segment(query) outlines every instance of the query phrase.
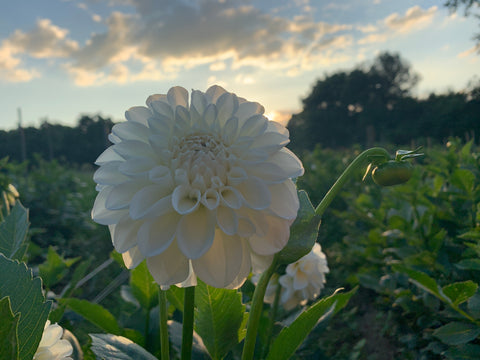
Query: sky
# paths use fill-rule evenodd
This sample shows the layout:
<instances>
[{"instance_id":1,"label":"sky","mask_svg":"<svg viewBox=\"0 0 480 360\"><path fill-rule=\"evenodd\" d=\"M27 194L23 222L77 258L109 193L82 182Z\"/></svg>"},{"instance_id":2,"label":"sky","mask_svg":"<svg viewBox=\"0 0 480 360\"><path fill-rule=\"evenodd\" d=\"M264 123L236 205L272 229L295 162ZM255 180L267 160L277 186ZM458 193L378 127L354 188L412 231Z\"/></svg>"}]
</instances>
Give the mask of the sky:
<instances>
[{"instance_id":1,"label":"sky","mask_svg":"<svg viewBox=\"0 0 480 360\"><path fill-rule=\"evenodd\" d=\"M242 97L263 104L269 118L282 122L301 110L301 99L307 96L315 82L329 74L351 70L357 65L370 62L381 52L399 53L422 78L414 92L419 96L425 96L432 92L461 91L473 78L480 79L480 55L475 49L474 34L478 32L478 19L463 16L463 9L453 15L443 5L444 1L410 0L351 0L339 1L309 0L132 0L17 0L0 2L0 129L8 130L17 127L19 107L23 126L38 126L44 121L74 126L82 114L109 117L115 122L124 120L124 111L133 106L144 105L149 94L166 93L170 87L178 85L204 91L211 85L218 84Z\"/></svg>"}]
</instances>

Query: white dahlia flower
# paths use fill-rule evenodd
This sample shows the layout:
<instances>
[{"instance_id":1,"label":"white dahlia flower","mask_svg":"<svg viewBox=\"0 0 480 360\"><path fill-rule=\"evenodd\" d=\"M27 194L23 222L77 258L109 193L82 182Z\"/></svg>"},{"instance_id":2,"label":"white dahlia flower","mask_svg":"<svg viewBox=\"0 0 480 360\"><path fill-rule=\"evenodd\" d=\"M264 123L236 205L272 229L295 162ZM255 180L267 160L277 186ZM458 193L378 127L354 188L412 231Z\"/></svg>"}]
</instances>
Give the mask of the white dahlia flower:
<instances>
[{"instance_id":1,"label":"white dahlia flower","mask_svg":"<svg viewBox=\"0 0 480 360\"><path fill-rule=\"evenodd\" d=\"M305 305L309 300L313 300L318 297L326 281L325 274L329 272L326 256L322 251L320 246L317 242L310 252L295 262L288 265L286 269L286 273L277 280L282 287L280 301L283 307L287 310L292 309L298 305Z\"/></svg>"},{"instance_id":2,"label":"white dahlia flower","mask_svg":"<svg viewBox=\"0 0 480 360\"><path fill-rule=\"evenodd\" d=\"M73 348L71 344L68 340L62 339L63 333L63 328L57 324L51 324L48 319L45 325L43 334L37 350L32 360L73 360L70 356L73 352Z\"/></svg>"},{"instance_id":3,"label":"white dahlia flower","mask_svg":"<svg viewBox=\"0 0 480 360\"><path fill-rule=\"evenodd\" d=\"M263 116L264 108L257 103L240 98L218 86L212 86L204 93L193 89L190 100L187 90L181 87L171 88L166 95L152 95L146 100L147 107L133 107L126 112L127 121L114 126L109 139L114 143L95 162L100 166L94 176L99 192L92 211L92 217L97 223L109 225L115 249L122 254L127 267L133 268L146 258L148 268L157 283L165 287L174 284L190 286L195 284L197 276L209 285L221 288L235 288L241 285L252 269L262 270L270 264L273 256L285 246L289 237L289 229L297 214L299 203L295 186L291 179L303 175L303 167L298 158L284 146L289 142L288 130Z\"/></svg>"}]
</instances>

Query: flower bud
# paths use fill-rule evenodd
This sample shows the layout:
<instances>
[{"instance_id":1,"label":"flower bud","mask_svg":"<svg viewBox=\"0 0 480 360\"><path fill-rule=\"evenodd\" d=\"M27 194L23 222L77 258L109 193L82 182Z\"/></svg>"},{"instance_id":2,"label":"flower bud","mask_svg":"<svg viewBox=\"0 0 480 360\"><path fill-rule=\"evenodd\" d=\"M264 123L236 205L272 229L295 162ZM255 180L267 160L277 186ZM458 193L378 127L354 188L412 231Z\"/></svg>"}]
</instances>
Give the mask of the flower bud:
<instances>
[{"instance_id":1,"label":"flower bud","mask_svg":"<svg viewBox=\"0 0 480 360\"><path fill-rule=\"evenodd\" d=\"M390 186L395 185L402 184L408 181L411 177L413 173L413 167L410 162L404 161L390 160L375 167L372 172L372 178L374 182L378 185L383 186Z\"/></svg>"}]
</instances>

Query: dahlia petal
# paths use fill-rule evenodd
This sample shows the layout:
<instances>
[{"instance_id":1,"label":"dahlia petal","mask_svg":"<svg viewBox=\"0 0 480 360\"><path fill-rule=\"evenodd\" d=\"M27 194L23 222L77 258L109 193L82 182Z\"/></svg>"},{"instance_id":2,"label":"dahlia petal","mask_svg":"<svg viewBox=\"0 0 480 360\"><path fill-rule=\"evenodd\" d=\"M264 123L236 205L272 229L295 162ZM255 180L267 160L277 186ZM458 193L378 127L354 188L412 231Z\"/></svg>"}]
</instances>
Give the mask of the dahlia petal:
<instances>
[{"instance_id":1,"label":"dahlia petal","mask_svg":"<svg viewBox=\"0 0 480 360\"><path fill-rule=\"evenodd\" d=\"M237 189L242 193L243 198L249 207L256 210L261 210L267 208L270 204L271 200L271 196L270 192L264 182L256 178L252 177L242 182L241 184L237 185Z\"/></svg>"},{"instance_id":2,"label":"dahlia petal","mask_svg":"<svg viewBox=\"0 0 480 360\"><path fill-rule=\"evenodd\" d=\"M218 116L220 127L224 127L227 122L233 115L237 110L239 105L238 100L235 94L225 92L220 96L216 102L216 106L218 111Z\"/></svg>"},{"instance_id":3,"label":"dahlia petal","mask_svg":"<svg viewBox=\"0 0 480 360\"><path fill-rule=\"evenodd\" d=\"M256 228L254 224L247 218L243 217L239 217L238 220L238 230L237 232L239 236L243 237L247 237L247 238L251 236L256 233Z\"/></svg>"},{"instance_id":4,"label":"dahlia petal","mask_svg":"<svg viewBox=\"0 0 480 360\"><path fill-rule=\"evenodd\" d=\"M233 185L237 185L239 184L248 178L248 175L244 168L236 166L236 167L231 168L227 175L228 183L228 184Z\"/></svg>"},{"instance_id":5,"label":"dahlia petal","mask_svg":"<svg viewBox=\"0 0 480 360\"><path fill-rule=\"evenodd\" d=\"M238 227L238 219L235 213L231 208L223 206L219 206L217 209L216 219L217 217L217 223L219 227L225 234L229 235L233 235L237 233Z\"/></svg>"},{"instance_id":6,"label":"dahlia petal","mask_svg":"<svg viewBox=\"0 0 480 360\"><path fill-rule=\"evenodd\" d=\"M211 211L202 206L201 206L195 211L183 216L178 225L177 230L177 244L182 253L190 259L197 259L204 255L212 245L215 233L215 218Z\"/></svg>"},{"instance_id":7,"label":"dahlia petal","mask_svg":"<svg viewBox=\"0 0 480 360\"><path fill-rule=\"evenodd\" d=\"M117 136L112 133L110 133L107 137L109 141L113 144L116 144L122 141L122 139L121 138Z\"/></svg>"},{"instance_id":8,"label":"dahlia petal","mask_svg":"<svg viewBox=\"0 0 480 360\"><path fill-rule=\"evenodd\" d=\"M147 106L154 111L154 113L165 116L169 118L173 118L173 112L172 108L169 104L166 95L156 94L157 95L152 95L147 98Z\"/></svg>"},{"instance_id":9,"label":"dahlia petal","mask_svg":"<svg viewBox=\"0 0 480 360\"><path fill-rule=\"evenodd\" d=\"M207 100L204 94L200 91L196 90L192 90L191 97L191 108L195 109L196 113L202 115L203 115L204 112L208 104L207 105Z\"/></svg>"},{"instance_id":10,"label":"dahlia petal","mask_svg":"<svg viewBox=\"0 0 480 360\"><path fill-rule=\"evenodd\" d=\"M113 126L112 130L112 134L123 140L138 140L144 142L148 142L148 137L150 134L149 128L144 125L140 123L127 121L125 122L119 123Z\"/></svg>"},{"instance_id":11,"label":"dahlia petal","mask_svg":"<svg viewBox=\"0 0 480 360\"><path fill-rule=\"evenodd\" d=\"M171 171L168 167L161 165L160 165L153 168L149 171L149 179L153 182L160 184L161 184L166 187L173 187L173 181Z\"/></svg>"},{"instance_id":12,"label":"dahlia petal","mask_svg":"<svg viewBox=\"0 0 480 360\"><path fill-rule=\"evenodd\" d=\"M289 132L287 128L279 123L275 121L270 120L268 123L267 129L266 132L276 132L281 134L287 137L289 137Z\"/></svg>"},{"instance_id":13,"label":"dahlia petal","mask_svg":"<svg viewBox=\"0 0 480 360\"><path fill-rule=\"evenodd\" d=\"M162 185L154 185L146 186L135 194L135 195L131 200L129 209L131 218L135 220L151 218L164 214L172 209L171 202L171 197L169 189Z\"/></svg>"},{"instance_id":14,"label":"dahlia petal","mask_svg":"<svg viewBox=\"0 0 480 360\"><path fill-rule=\"evenodd\" d=\"M220 202L220 197L217 191L213 189L207 189L203 194L201 198L201 203L210 210L217 208Z\"/></svg>"},{"instance_id":15,"label":"dahlia petal","mask_svg":"<svg viewBox=\"0 0 480 360\"><path fill-rule=\"evenodd\" d=\"M228 145L231 145L234 141L237 135L238 127L238 118L236 117L233 117L229 118L222 130L222 138L224 142Z\"/></svg>"},{"instance_id":16,"label":"dahlia petal","mask_svg":"<svg viewBox=\"0 0 480 360\"><path fill-rule=\"evenodd\" d=\"M151 169L155 166L155 161L150 158L137 158L135 159L131 159L120 163L118 169L122 174L134 176L147 173Z\"/></svg>"},{"instance_id":17,"label":"dahlia petal","mask_svg":"<svg viewBox=\"0 0 480 360\"><path fill-rule=\"evenodd\" d=\"M239 100L239 106L235 115L239 120L239 125L241 126L252 116L256 114L258 114L262 115L264 112L264 107L258 103L254 102L244 101L246 102L240 102Z\"/></svg>"},{"instance_id":18,"label":"dahlia petal","mask_svg":"<svg viewBox=\"0 0 480 360\"><path fill-rule=\"evenodd\" d=\"M241 239L242 247L242 263L238 274L236 278L229 284L224 288L231 289L236 289L242 286L246 279L250 273L251 266L251 262L250 251L248 247L247 242Z\"/></svg>"},{"instance_id":19,"label":"dahlia petal","mask_svg":"<svg viewBox=\"0 0 480 360\"><path fill-rule=\"evenodd\" d=\"M209 104L206 108L203 114L203 119L204 117L205 122L209 128L214 129L215 126L217 122L217 109L215 105L213 104Z\"/></svg>"},{"instance_id":20,"label":"dahlia petal","mask_svg":"<svg viewBox=\"0 0 480 360\"><path fill-rule=\"evenodd\" d=\"M141 253L136 245L130 249L122 254L122 256L124 263L127 268L128 269L132 269L138 266L145 258Z\"/></svg>"},{"instance_id":21,"label":"dahlia petal","mask_svg":"<svg viewBox=\"0 0 480 360\"><path fill-rule=\"evenodd\" d=\"M159 114L154 114L156 115L148 119L148 126L153 133L158 134L162 134L167 137L169 136L174 125L174 121L173 118L169 117Z\"/></svg>"},{"instance_id":22,"label":"dahlia petal","mask_svg":"<svg viewBox=\"0 0 480 360\"><path fill-rule=\"evenodd\" d=\"M308 284L308 278L306 274L298 270L293 278L293 286L294 290L300 290L305 288Z\"/></svg>"},{"instance_id":23,"label":"dahlia petal","mask_svg":"<svg viewBox=\"0 0 480 360\"><path fill-rule=\"evenodd\" d=\"M220 86L216 85L212 85L214 86L209 87L206 92L205 95L206 98L209 103L215 103L218 101L219 97L225 93L226 93L226 90Z\"/></svg>"},{"instance_id":24,"label":"dahlia petal","mask_svg":"<svg viewBox=\"0 0 480 360\"><path fill-rule=\"evenodd\" d=\"M119 184L114 186L112 190L108 196L105 204L107 209L112 210L119 210L127 207L135 194L149 184L144 180L134 180Z\"/></svg>"},{"instance_id":25,"label":"dahlia petal","mask_svg":"<svg viewBox=\"0 0 480 360\"><path fill-rule=\"evenodd\" d=\"M99 168L95 171L93 178L96 183L104 185L113 185L121 183L129 180L129 177L126 176L119 171L120 166L124 162L118 161L113 161L104 164Z\"/></svg>"},{"instance_id":26,"label":"dahlia petal","mask_svg":"<svg viewBox=\"0 0 480 360\"><path fill-rule=\"evenodd\" d=\"M214 238L213 243L209 249L204 255L197 259L192 260L194 272L206 283L211 286L219 288L223 288L232 283L239 273L242 265L243 255L244 249L241 240L238 236L229 236L217 230Z\"/></svg>"},{"instance_id":27,"label":"dahlia petal","mask_svg":"<svg viewBox=\"0 0 480 360\"><path fill-rule=\"evenodd\" d=\"M143 222L139 221L132 220L129 216L125 216L122 220L120 220L117 224L110 226L110 230L112 238L112 241L116 251L120 253L124 253L136 245L137 245L137 234L139 229Z\"/></svg>"},{"instance_id":28,"label":"dahlia petal","mask_svg":"<svg viewBox=\"0 0 480 360\"><path fill-rule=\"evenodd\" d=\"M238 190L233 187L229 186L226 186L219 189L220 200L221 204L225 205L233 209L239 209L242 205L243 203L242 196Z\"/></svg>"},{"instance_id":29,"label":"dahlia petal","mask_svg":"<svg viewBox=\"0 0 480 360\"><path fill-rule=\"evenodd\" d=\"M157 283L164 286L168 286L180 283L187 279L189 275L189 261L181 252L174 241L165 251L158 255L147 258L147 266L152 276Z\"/></svg>"},{"instance_id":30,"label":"dahlia petal","mask_svg":"<svg viewBox=\"0 0 480 360\"><path fill-rule=\"evenodd\" d=\"M113 161L122 161L125 159L124 158L114 151L113 146L109 146L104 152L103 150L102 154L96 159L95 164L98 165L102 165L108 162Z\"/></svg>"},{"instance_id":31,"label":"dahlia petal","mask_svg":"<svg viewBox=\"0 0 480 360\"><path fill-rule=\"evenodd\" d=\"M59 341L63 334L63 328L57 324L52 324L47 327L46 327L42 336L41 342L43 347L50 347L54 345Z\"/></svg>"},{"instance_id":32,"label":"dahlia petal","mask_svg":"<svg viewBox=\"0 0 480 360\"><path fill-rule=\"evenodd\" d=\"M243 136L255 138L259 136L264 133L267 128L268 121L263 115L259 114L255 114L246 120L240 129L239 136Z\"/></svg>"},{"instance_id":33,"label":"dahlia petal","mask_svg":"<svg viewBox=\"0 0 480 360\"><path fill-rule=\"evenodd\" d=\"M252 271L254 274L258 274L262 273L266 270L268 269L272 262L274 257L274 255L261 255L254 253L256 252L251 252L250 254L252 267Z\"/></svg>"},{"instance_id":34,"label":"dahlia petal","mask_svg":"<svg viewBox=\"0 0 480 360\"><path fill-rule=\"evenodd\" d=\"M148 120L152 115L152 113L150 109L146 107L142 106L136 106L131 108L125 112L125 118L129 121L130 121L142 124L146 126L148 126Z\"/></svg>"},{"instance_id":35,"label":"dahlia petal","mask_svg":"<svg viewBox=\"0 0 480 360\"><path fill-rule=\"evenodd\" d=\"M149 257L159 255L167 249L173 241L175 237L176 228L181 216L174 212L169 212L158 218L147 221L141 226L138 232L138 248L145 257Z\"/></svg>"},{"instance_id":36,"label":"dahlia petal","mask_svg":"<svg viewBox=\"0 0 480 360\"><path fill-rule=\"evenodd\" d=\"M283 135L278 133L273 132L269 132L260 135L256 137L252 145L252 148L256 148L269 153L272 154L276 151L280 150L289 143L289 139Z\"/></svg>"},{"instance_id":37,"label":"dahlia petal","mask_svg":"<svg viewBox=\"0 0 480 360\"><path fill-rule=\"evenodd\" d=\"M91 215L93 220L98 223L104 225L109 225L117 223L124 215L128 213L128 210L121 210L113 211L106 208L106 201L112 190L114 186L106 186L98 193L93 206Z\"/></svg>"},{"instance_id":38,"label":"dahlia petal","mask_svg":"<svg viewBox=\"0 0 480 360\"><path fill-rule=\"evenodd\" d=\"M135 140L126 140L112 146L112 147L115 152L127 160L133 158L143 158L145 157L154 158L155 156L154 152L149 144L141 141Z\"/></svg>"},{"instance_id":39,"label":"dahlia petal","mask_svg":"<svg viewBox=\"0 0 480 360\"><path fill-rule=\"evenodd\" d=\"M191 126L190 117L190 113L185 107L181 106L177 106L175 112L175 127L180 130L184 132L188 130Z\"/></svg>"},{"instance_id":40,"label":"dahlia petal","mask_svg":"<svg viewBox=\"0 0 480 360\"><path fill-rule=\"evenodd\" d=\"M183 215L191 213L197 210L199 206L201 197L200 191L197 189L193 189L187 185L180 185L175 188L172 195L172 203L173 207L178 213Z\"/></svg>"},{"instance_id":41,"label":"dahlia petal","mask_svg":"<svg viewBox=\"0 0 480 360\"><path fill-rule=\"evenodd\" d=\"M304 169L301 162L296 155L287 148L283 148L276 152L269 158L269 162L271 162L281 167L284 173L287 174L287 177L294 178L304 175Z\"/></svg>"},{"instance_id":42,"label":"dahlia petal","mask_svg":"<svg viewBox=\"0 0 480 360\"><path fill-rule=\"evenodd\" d=\"M299 207L299 201L296 187L292 180L289 179L284 182L277 184L269 185L269 189L272 195L271 200L270 209L278 216L285 219L295 219L297 215Z\"/></svg>"},{"instance_id":43,"label":"dahlia petal","mask_svg":"<svg viewBox=\"0 0 480 360\"><path fill-rule=\"evenodd\" d=\"M270 183L276 183L285 181L289 176L285 172L283 168L273 163L267 162L261 162L263 163L253 164L248 167L248 171L250 175L261 179L265 182Z\"/></svg>"},{"instance_id":44,"label":"dahlia petal","mask_svg":"<svg viewBox=\"0 0 480 360\"><path fill-rule=\"evenodd\" d=\"M268 224L268 232L263 236L254 235L249 238L249 243L254 252L260 255L270 255L274 254L282 249L286 244L289 238L290 233L289 224L287 221L273 216L267 216L266 220Z\"/></svg>"},{"instance_id":45,"label":"dahlia petal","mask_svg":"<svg viewBox=\"0 0 480 360\"><path fill-rule=\"evenodd\" d=\"M167 99L172 109L174 109L178 106L181 106L185 108L188 108L188 99L189 95L187 90L184 88L179 86L175 86L175 87L170 88L167 94Z\"/></svg>"},{"instance_id":46,"label":"dahlia petal","mask_svg":"<svg viewBox=\"0 0 480 360\"><path fill-rule=\"evenodd\" d=\"M68 356L72 354L73 350L73 348L71 344L68 340L64 339L59 339L55 344L55 346L49 348L50 352L53 357L53 359L64 359ZM62 332L63 334L63 330L62 328Z\"/></svg>"}]
</instances>

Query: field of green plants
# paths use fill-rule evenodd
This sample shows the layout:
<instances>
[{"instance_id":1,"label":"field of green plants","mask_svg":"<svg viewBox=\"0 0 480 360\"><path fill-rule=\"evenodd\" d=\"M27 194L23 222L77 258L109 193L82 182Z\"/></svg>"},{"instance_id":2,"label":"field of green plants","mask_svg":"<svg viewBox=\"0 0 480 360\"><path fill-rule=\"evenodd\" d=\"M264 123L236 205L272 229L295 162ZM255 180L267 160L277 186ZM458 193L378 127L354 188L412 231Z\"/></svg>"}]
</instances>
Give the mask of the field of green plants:
<instances>
[{"instance_id":1,"label":"field of green plants","mask_svg":"<svg viewBox=\"0 0 480 360\"><path fill-rule=\"evenodd\" d=\"M293 359L475 359L480 353L480 293L477 288L480 281L480 149L471 142L464 143L452 138L446 145L424 149L425 156L414 160L415 172L407 184L380 188L369 177L362 181L365 168L349 181L324 215L317 240L326 254L330 270L322 296L332 295L337 288L345 288L344 292L358 288L346 307L320 323L295 353ZM36 274L42 277L46 296L54 302L50 319L74 333L83 349L84 359L96 359L89 348L91 341L88 333L112 333L130 338L153 354L158 355L158 288L151 283L148 270L142 265L132 271L126 271L119 255L114 253L107 228L94 223L89 216L96 194L92 178L93 168L72 169L55 161L45 161L38 158L28 163L12 164L3 159L0 165L0 186L4 189L12 183L20 194L19 200L29 211L28 249L20 254ZM317 148L300 155L305 168L305 175L297 181L298 188L306 190L315 206L349 163L360 151L354 148L341 151ZM181 318L179 301L182 289L169 292L169 310L174 320ZM280 321L295 315L297 308L289 312L279 310L273 331L274 337L282 327ZM244 302L248 302L254 287L248 280L243 286ZM225 359L238 358L238 346L230 346ZM9 212L19 218L24 215L18 205ZM194 357L202 359L203 355L194 347ZM6 219L0 226L0 230L9 229ZM265 305L263 317L268 318L269 305ZM173 349L177 346L174 333L171 337ZM3 202L2 214L6 217L7 205Z\"/></svg>"}]
</instances>

